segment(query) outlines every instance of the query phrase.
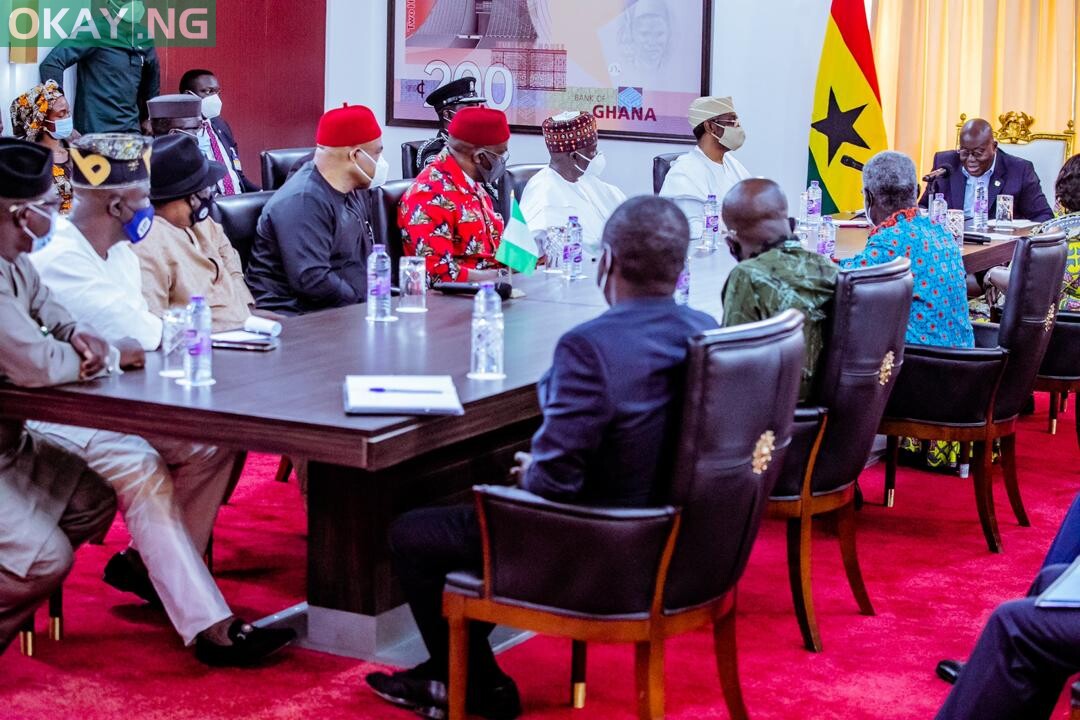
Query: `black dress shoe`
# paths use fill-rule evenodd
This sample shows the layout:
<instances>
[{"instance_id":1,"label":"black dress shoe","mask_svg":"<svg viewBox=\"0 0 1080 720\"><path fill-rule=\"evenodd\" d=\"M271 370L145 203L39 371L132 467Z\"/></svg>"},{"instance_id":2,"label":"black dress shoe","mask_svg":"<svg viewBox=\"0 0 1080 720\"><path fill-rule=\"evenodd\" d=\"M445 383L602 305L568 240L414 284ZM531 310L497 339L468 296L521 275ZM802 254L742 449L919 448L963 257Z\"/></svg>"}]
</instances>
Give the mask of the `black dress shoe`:
<instances>
[{"instance_id":1,"label":"black dress shoe","mask_svg":"<svg viewBox=\"0 0 1080 720\"><path fill-rule=\"evenodd\" d=\"M964 664L956 660L946 659L939 662L936 668L936 674L944 681L950 684L955 684L957 681Z\"/></svg>"},{"instance_id":2,"label":"black dress shoe","mask_svg":"<svg viewBox=\"0 0 1080 720\"><path fill-rule=\"evenodd\" d=\"M367 675L365 681L375 694L390 703L419 713L423 710L443 713L439 715L425 715L429 717L444 717L447 704L447 685L433 671L430 660L411 669L392 673L374 672Z\"/></svg>"},{"instance_id":3,"label":"black dress shoe","mask_svg":"<svg viewBox=\"0 0 1080 720\"><path fill-rule=\"evenodd\" d=\"M228 632L232 645L218 645L200 634L195 640L195 656L201 662L212 667L249 667L259 663L294 641L296 637L296 631L286 628L258 628L238 619L230 625Z\"/></svg>"},{"instance_id":4,"label":"black dress shoe","mask_svg":"<svg viewBox=\"0 0 1080 720\"><path fill-rule=\"evenodd\" d=\"M129 548L113 556L106 565L103 576L104 581L111 586L121 591L133 593L155 607L162 607L161 601L149 578L146 568L137 552Z\"/></svg>"},{"instance_id":5,"label":"black dress shoe","mask_svg":"<svg viewBox=\"0 0 1080 720\"><path fill-rule=\"evenodd\" d=\"M519 693L515 683L510 677L505 675L493 684L477 687L471 683L466 700L466 713L490 720L513 720L522 714L522 710ZM423 705L410 708L419 716L433 720L446 720L448 713L446 704L438 705Z\"/></svg>"}]
</instances>

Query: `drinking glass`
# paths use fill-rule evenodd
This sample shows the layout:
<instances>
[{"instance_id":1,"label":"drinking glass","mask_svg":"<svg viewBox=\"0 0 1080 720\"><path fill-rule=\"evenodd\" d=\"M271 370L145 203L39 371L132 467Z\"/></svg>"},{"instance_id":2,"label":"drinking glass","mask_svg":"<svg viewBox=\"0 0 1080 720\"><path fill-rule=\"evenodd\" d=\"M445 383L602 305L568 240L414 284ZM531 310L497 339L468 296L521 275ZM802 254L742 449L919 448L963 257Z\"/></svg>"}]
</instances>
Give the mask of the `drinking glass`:
<instances>
[{"instance_id":1,"label":"drinking glass","mask_svg":"<svg viewBox=\"0 0 1080 720\"><path fill-rule=\"evenodd\" d=\"M159 373L161 377L177 379L185 377L184 364L184 356L186 352L186 334L190 320L188 312L185 308L172 308L165 311L162 318L163 323L162 344L161 349L162 361Z\"/></svg>"},{"instance_id":2,"label":"drinking glass","mask_svg":"<svg viewBox=\"0 0 1080 720\"><path fill-rule=\"evenodd\" d=\"M563 226L551 226L547 228L547 238L545 248L545 273L552 274L562 274L563 250L566 240L566 228Z\"/></svg>"},{"instance_id":3,"label":"drinking glass","mask_svg":"<svg viewBox=\"0 0 1080 720\"><path fill-rule=\"evenodd\" d=\"M409 256L400 258L399 269L400 299L397 309L399 313L422 313L427 312L426 301L427 281L426 262L424 257Z\"/></svg>"},{"instance_id":4,"label":"drinking glass","mask_svg":"<svg viewBox=\"0 0 1080 720\"><path fill-rule=\"evenodd\" d=\"M948 209L946 216L946 227L953 236L955 242L961 247L963 246L963 239L965 226L964 211L961 209Z\"/></svg>"},{"instance_id":5,"label":"drinking glass","mask_svg":"<svg viewBox=\"0 0 1080 720\"><path fill-rule=\"evenodd\" d=\"M999 195L996 202L996 222L1003 224L1011 224L1014 218L1014 197L1010 195Z\"/></svg>"},{"instance_id":6,"label":"drinking glass","mask_svg":"<svg viewBox=\"0 0 1080 720\"><path fill-rule=\"evenodd\" d=\"M512 268L501 266L497 270L497 283L504 283L511 286L513 285L513 273Z\"/></svg>"}]
</instances>

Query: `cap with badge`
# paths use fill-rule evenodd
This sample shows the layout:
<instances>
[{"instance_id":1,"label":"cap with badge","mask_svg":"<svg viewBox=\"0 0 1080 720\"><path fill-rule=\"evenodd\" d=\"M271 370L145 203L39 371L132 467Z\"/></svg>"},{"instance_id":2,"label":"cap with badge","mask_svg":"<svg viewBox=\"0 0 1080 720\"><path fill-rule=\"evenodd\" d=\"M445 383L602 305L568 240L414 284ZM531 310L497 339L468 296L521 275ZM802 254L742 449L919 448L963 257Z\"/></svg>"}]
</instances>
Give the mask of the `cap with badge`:
<instances>
[{"instance_id":1,"label":"cap with badge","mask_svg":"<svg viewBox=\"0 0 1080 720\"><path fill-rule=\"evenodd\" d=\"M53 190L53 156L51 150L42 145L12 138L0 138L0 197L12 200L28 200L35 199Z\"/></svg>"},{"instance_id":2,"label":"cap with badge","mask_svg":"<svg viewBox=\"0 0 1080 720\"><path fill-rule=\"evenodd\" d=\"M71 143L70 152L73 169L72 182L75 187L92 189L125 187L148 181L150 174L152 146L150 138L132 134L109 134L87 134Z\"/></svg>"},{"instance_id":3,"label":"cap with badge","mask_svg":"<svg viewBox=\"0 0 1080 720\"><path fill-rule=\"evenodd\" d=\"M688 118L692 128L696 128L703 123L721 115L736 113L732 97L702 97L693 101L690 106Z\"/></svg>"},{"instance_id":4,"label":"cap with badge","mask_svg":"<svg viewBox=\"0 0 1080 720\"><path fill-rule=\"evenodd\" d=\"M148 112L150 120L195 118L202 119L202 101L199 97L188 94L173 94L155 97L147 102Z\"/></svg>"},{"instance_id":5,"label":"cap with badge","mask_svg":"<svg viewBox=\"0 0 1080 720\"><path fill-rule=\"evenodd\" d=\"M545 142L550 153L567 153L576 151L597 143L598 138L596 120L592 114L576 111L562 113L545 120L542 125L542 131Z\"/></svg>"},{"instance_id":6,"label":"cap with badge","mask_svg":"<svg viewBox=\"0 0 1080 720\"><path fill-rule=\"evenodd\" d=\"M466 104L477 105L486 104L488 99L478 96L475 89L476 78L469 76L445 84L429 94L425 103L439 112L448 106L459 104Z\"/></svg>"}]
</instances>

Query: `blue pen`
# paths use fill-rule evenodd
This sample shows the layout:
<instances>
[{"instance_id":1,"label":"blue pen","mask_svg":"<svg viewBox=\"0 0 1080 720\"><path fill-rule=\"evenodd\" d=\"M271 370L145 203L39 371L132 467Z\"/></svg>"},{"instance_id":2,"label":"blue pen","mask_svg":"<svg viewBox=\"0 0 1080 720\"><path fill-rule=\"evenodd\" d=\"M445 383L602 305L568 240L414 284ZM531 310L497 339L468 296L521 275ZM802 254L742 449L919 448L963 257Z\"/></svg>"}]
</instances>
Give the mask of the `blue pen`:
<instances>
[{"instance_id":1,"label":"blue pen","mask_svg":"<svg viewBox=\"0 0 1080 720\"><path fill-rule=\"evenodd\" d=\"M375 387L368 390L374 393L388 393L411 394L443 394L442 391L437 390L415 389L405 389L389 388Z\"/></svg>"}]
</instances>

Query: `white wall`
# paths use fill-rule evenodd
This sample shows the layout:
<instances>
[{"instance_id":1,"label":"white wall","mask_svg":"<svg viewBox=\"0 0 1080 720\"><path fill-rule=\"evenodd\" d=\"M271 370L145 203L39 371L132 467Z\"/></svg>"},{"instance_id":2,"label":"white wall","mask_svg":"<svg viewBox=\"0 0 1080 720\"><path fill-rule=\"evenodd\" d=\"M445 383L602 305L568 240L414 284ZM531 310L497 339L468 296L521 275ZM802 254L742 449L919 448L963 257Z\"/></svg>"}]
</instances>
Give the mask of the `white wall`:
<instances>
[{"instance_id":1,"label":"white wall","mask_svg":"<svg viewBox=\"0 0 1080 720\"><path fill-rule=\"evenodd\" d=\"M809 127L818 65L830 0L714 0L712 94L733 96L748 138L738 157L751 173L779 181L793 202L806 184ZM346 101L370 106L381 120L385 119L387 44L387 0L328 0L326 79L326 106L335 107ZM631 195L651 193L652 158L660 153L686 151L687 145L605 140L601 144L608 159L605 177ZM400 143L432 135L427 129L391 127L385 129L386 156L393 166L391 177L400 177ZM545 162L548 156L540 135L519 135L511 140L511 164Z\"/></svg>"}]
</instances>

